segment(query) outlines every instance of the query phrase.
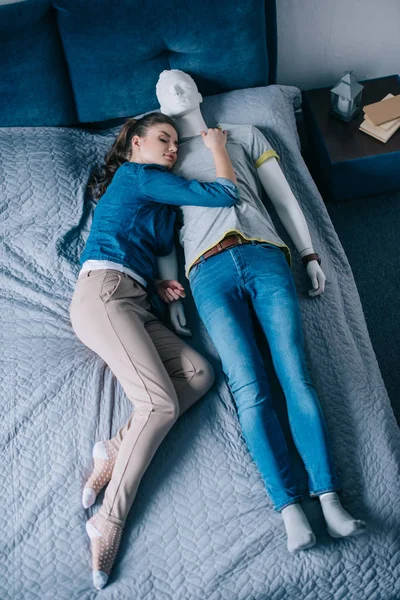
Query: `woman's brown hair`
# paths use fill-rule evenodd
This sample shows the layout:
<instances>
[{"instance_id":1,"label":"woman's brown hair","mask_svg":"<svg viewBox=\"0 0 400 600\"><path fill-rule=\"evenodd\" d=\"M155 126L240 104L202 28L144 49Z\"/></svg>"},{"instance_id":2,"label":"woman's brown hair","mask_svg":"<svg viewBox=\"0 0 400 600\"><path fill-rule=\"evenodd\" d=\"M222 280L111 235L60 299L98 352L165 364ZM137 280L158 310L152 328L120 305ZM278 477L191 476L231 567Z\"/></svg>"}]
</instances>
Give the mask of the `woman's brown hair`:
<instances>
[{"instance_id":1,"label":"woman's brown hair","mask_svg":"<svg viewBox=\"0 0 400 600\"><path fill-rule=\"evenodd\" d=\"M148 130L152 125L166 123L174 127L172 119L168 116L158 112L153 112L137 120L133 118L129 118L123 125L118 135L104 159L104 165L101 166L93 173L88 185L88 189L92 194L94 199L98 200L105 192L118 168L124 163L130 160L132 152L131 139L136 135L144 138Z\"/></svg>"}]
</instances>

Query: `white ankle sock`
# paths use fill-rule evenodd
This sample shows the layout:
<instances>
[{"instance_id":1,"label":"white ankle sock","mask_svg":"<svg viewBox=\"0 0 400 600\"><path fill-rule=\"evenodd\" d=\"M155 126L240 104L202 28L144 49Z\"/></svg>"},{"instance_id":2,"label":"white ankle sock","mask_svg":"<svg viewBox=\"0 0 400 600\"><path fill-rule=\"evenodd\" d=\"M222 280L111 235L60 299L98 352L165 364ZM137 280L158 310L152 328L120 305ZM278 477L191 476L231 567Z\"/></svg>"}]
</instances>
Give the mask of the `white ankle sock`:
<instances>
[{"instance_id":1,"label":"white ankle sock","mask_svg":"<svg viewBox=\"0 0 400 600\"><path fill-rule=\"evenodd\" d=\"M93 505L99 492L109 481L111 479L112 473L117 456L117 452L107 439L105 442L97 442L94 446L92 455L94 460L94 469L83 490L82 497L82 503L85 509Z\"/></svg>"},{"instance_id":2,"label":"white ankle sock","mask_svg":"<svg viewBox=\"0 0 400 600\"><path fill-rule=\"evenodd\" d=\"M364 521L355 519L342 507L337 493L333 492L330 492L319 496L324 517L327 524L328 533L333 537L346 537L354 535L358 535L364 532L366 525Z\"/></svg>"},{"instance_id":3,"label":"white ankle sock","mask_svg":"<svg viewBox=\"0 0 400 600\"><path fill-rule=\"evenodd\" d=\"M122 527L115 524L107 520L98 512L86 522L86 528L87 533L91 541L92 561L92 574L94 586L98 589L102 589L107 583L117 554L121 539L122 533Z\"/></svg>"},{"instance_id":4,"label":"white ankle sock","mask_svg":"<svg viewBox=\"0 0 400 600\"><path fill-rule=\"evenodd\" d=\"M109 458L105 444L103 441L102 441L95 443L93 450L93 457L100 458L104 460L106 460Z\"/></svg>"},{"instance_id":5,"label":"white ankle sock","mask_svg":"<svg viewBox=\"0 0 400 600\"><path fill-rule=\"evenodd\" d=\"M281 512L288 537L287 545L288 551L294 553L300 550L304 550L313 546L316 540L306 516L298 503L294 503L284 508Z\"/></svg>"}]
</instances>

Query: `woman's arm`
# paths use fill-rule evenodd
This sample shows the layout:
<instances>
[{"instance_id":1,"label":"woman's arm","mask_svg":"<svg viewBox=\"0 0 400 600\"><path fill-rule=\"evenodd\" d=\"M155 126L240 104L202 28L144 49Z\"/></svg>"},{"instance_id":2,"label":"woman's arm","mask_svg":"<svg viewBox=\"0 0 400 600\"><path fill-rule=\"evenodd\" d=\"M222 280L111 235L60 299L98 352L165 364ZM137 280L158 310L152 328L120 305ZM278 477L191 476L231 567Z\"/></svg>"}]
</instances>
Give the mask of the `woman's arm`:
<instances>
[{"instance_id":1,"label":"woman's arm","mask_svg":"<svg viewBox=\"0 0 400 600\"><path fill-rule=\"evenodd\" d=\"M138 178L138 187L140 192L146 199L166 204L181 206L186 205L220 207L229 207L234 205L239 196L239 192L237 186L227 178L219 177L213 182L202 182L195 180L188 180L184 178L173 174L169 172L162 166L154 164L144 165Z\"/></svg>"},{"instance_id":2,"label":"woman's arm","mask_svg":"<svg viewBox=\"0 0 400 600\"><path fill-rule=\"evenodd\" d=\"M216 207L231 207L239 197L239 191L236 184L237 180L229 155L226 149L227 131L222 131L218 128L214 129L210 128L208 132L202 131L201 133L205 146L209 148L213 156L217 176L215 182L200 182L196 180L188 180L168 172L166 168L155 164L145 165L139 177L139 189L146 198L168 204L181 205L188 205Z\"/></svg>"},{"instance_id":3,"label":"woman's arm","mask_svg":"<svg viewBox=\"0 0 400 600\"><path fill-rule=\"evenodd\" d=\"M229 180L235 184L237 184L237 180L235 172L226 148L227 138L227 131L223 130L219 128L209 128L207 132L201 131L202 138L205 146L209 148L212 152L215 165L217 178L222 177Z\"/></svg>"}]
</instances>

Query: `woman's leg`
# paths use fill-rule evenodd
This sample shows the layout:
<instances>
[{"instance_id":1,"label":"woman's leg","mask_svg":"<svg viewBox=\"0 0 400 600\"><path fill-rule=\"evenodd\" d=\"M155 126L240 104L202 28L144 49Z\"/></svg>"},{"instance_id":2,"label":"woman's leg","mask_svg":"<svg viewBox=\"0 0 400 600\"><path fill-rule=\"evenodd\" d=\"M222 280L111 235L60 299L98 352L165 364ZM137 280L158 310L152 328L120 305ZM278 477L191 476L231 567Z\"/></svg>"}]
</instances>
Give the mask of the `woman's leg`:
<instances>
[{"instance_id":1,"label":"woman's leg","mask_svg":"<svg viewBox=\"0 0 400 600\"><path fill-rule=\"evenodd\" d=\"M145 326L169 376L175 389L178 399L180 416L202 397L207 393L214 381L214 372L210 363L200 354L184 342L159 321L150 321ZM109 440L97 442L93 449L94 469L84 488L82 500L83 506L87 508L94 504L97 495L104 486L110 481L120 446L125 435L132 425L133 413L128 421L117 432L114 437Z\"/></svg>"},{"instance_id":2,"label":"woman's leg","mask_svg":"<svg viewBox=\"0 0 400 600\"><path fill-rule=\"evenodd\" d=\"M124 427L123 439L119 440L118 456L111 483L106 492L102 510L120 524L124 522L143 474L159 444L180 413L203 395L212 382L212 369L208 362L163 326L150 312L145 291L130 278L109 270L104 276L104 271L93 271L78 284L81 288L80 296L75 295L71 306L71 317L74 328L81 341L103 358L118 379L135 408L128 422ZM173 375L182 399L182 410L178 403L177 393L169 375L166 366ZM127 470L136 476L125 482ZM127 435L130 443L124 444Z\"/></svg>"},{"instance_id":3,"label":"woman's leg","mask_svg":"<svg viewBox=\"0 0 400 600\"><path fill-rule=\"evenodd\" d=\"M88 522L88 532L92 540L94 580L98 587L104 587L118 548L121 532L143 475L159 445L179 415L178 399L173 385L145 325L156 318L150 313L145 291L130 278L115 271L103 271L92 271L79 279L70 309L71 319L75 331L82 342L98 354L110 367L134 405L135 409L120 446L110 483L106 491L101 510Z\"/></svg>"},{"instance_id":4,"label":"woman's leg","mask_svg":"<svg viewBox=\"0 0 400 600\"><path fill-rule=\"evenodd\" d=\"M146 326L147 331L151 338L154 345L173 384L178 398L180 416L208 392L214 381L214 371L209 361L182 340L159 321L151 321ZM131 420L121 427L111 441L114 448L119 448Z\"/></svg>"}]
</instances>

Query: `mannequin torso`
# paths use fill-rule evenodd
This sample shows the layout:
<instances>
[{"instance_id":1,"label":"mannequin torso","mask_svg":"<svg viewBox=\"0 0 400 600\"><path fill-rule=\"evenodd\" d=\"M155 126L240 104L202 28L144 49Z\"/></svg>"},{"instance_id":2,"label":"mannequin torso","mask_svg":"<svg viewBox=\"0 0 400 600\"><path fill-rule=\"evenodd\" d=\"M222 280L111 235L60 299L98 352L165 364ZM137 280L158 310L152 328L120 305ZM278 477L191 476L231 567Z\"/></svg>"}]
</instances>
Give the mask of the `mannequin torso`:
<instances>
[{"instance_id":1,"label":"mannequin torso","mask_svg":"<svg viewBox=\"0 0 400 600\"><path fill-rule=\"evenodd\" d=\"M199 135L208 129L200 110L200 105L202 98L193 79L184 72L177 70L170 70L162 73L157 84L156 91L160 106L161 112L172 117L180 140ZM313 246L306 221L299 205L276 159L271 157L260 165L257 170L260 182L275 208L279 217L289 234L301 257L314 252ZM314 260L307 264L307 272L311 280L313 288L309 292L309 296L315 296L324 292L326 278L318 262ZM160 276L167 279L177 279L175 252L169 259L164 257L159 262ZM182 314L182 307L172 305L172 318L174 326L179 330L178 313Z\"/></svg>"}]
</instances>

